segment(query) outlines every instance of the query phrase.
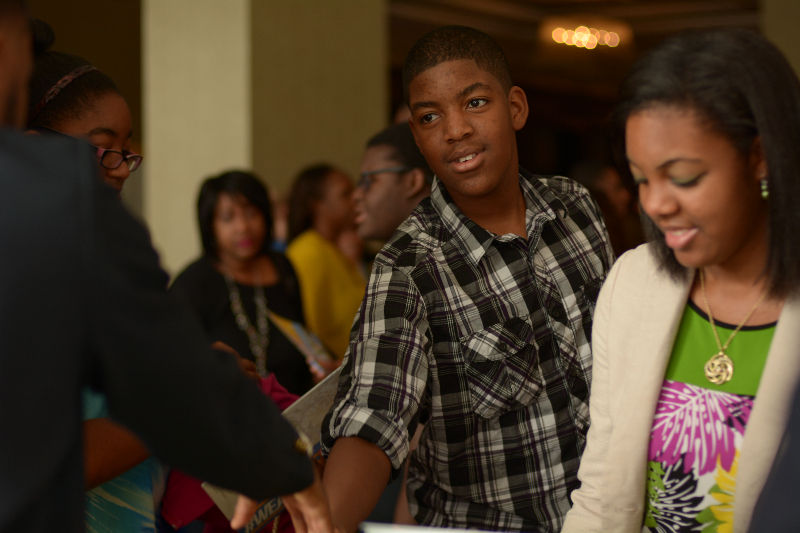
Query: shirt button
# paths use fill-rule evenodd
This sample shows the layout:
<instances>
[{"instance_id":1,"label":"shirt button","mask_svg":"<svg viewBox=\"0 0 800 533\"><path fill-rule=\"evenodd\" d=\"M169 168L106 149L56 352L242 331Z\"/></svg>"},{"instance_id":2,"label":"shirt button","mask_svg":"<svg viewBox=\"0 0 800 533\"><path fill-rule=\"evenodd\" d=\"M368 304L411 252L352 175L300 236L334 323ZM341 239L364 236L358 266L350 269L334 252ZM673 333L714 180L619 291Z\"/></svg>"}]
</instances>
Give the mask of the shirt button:
<instances>
[{"instance_id":1,"label":"shirt button","mask_svg":"<svg viewBox=\"0 0 800 533\"><path fill-rule=\"evenodd\" d=\"M553 303L548 309L551 316L555 319L559 321L563 321L566 317L565 311L562 305L557 303Z\"/></svg>"},{"instance_id":2,"label":"shirt button","mask_svg":"<svg viewBox=\"0 0 800 533\"><path fill-rule=\"evenodd\" d=\"M500 343L499 346L499 350L504 353L507 353L509 350L509 346L505 343Z\"/></svg>"}]
</instances>

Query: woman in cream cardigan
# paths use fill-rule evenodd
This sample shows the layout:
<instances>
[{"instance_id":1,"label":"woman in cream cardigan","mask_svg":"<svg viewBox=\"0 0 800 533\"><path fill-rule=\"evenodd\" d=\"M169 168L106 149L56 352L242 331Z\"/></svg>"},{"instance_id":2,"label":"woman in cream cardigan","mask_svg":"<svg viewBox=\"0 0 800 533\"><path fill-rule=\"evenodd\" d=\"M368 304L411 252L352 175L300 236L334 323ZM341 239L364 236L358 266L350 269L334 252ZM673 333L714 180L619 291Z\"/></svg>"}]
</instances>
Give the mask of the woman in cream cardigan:
<instances>
[{"instance_id":1,"label":"woman in cream cardigan","mask_svg":"<svg viewBox=\"0 0 800 533\"><path fill-rule=\"evenodd\" d=\"M781 54L762 37L744 30L721 30L674 36L638 63L625 82L617 115L627 163L638 188L651 242L622 256L614 266L599 296L593 327L594 370L590 403L591 424L579 473L582 486L572 494L574 505L567 516L563 532L716 531L746 531L754 506L778 448L800 366L800 237L800 142L800 83Z\"/></svg>"}]
</instances>

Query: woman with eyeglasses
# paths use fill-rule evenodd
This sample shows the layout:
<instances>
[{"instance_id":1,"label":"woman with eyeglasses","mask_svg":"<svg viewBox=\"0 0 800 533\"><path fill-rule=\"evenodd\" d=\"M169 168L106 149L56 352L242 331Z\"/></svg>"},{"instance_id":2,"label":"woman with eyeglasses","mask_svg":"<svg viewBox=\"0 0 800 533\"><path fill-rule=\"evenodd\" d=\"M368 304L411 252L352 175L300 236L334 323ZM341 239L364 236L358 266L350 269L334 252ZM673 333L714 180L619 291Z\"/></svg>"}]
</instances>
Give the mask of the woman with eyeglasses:
<instances>
[{"instance_id":1,"label":"woman with eyeglasses","mask_svg":"<svg viewBox=\"0 0 800 533\"><path fill-rule=\"evenodd\" d=\"M96 155L103 180L119 192L128 178L142 163L142 156L131 151L132 121L130 109L112 79L81 57L47 50L54 40L52 30L38 20L35 26L37 49L34 69L30 82L28 118L28 129L42 133L61 134L86 140Z\"/></svg>"},{"instance_id":2,"label":"woman with eyeglasses","mask_svg":"<svg viewBox=\"0 0 800 533\"><path fill-rule=\"evenodd\" d=\"M97 158L100 175L105 183L119 191L130 174L141 165L142 156L130 151L131 114L126 102L111 79L83 58L48 50L54 40L53 32L46 23L35 21L33 27L35 61L29 87L28 131L44 135L66 135L86 140ZM84 420L83 426L86 499L86 525L88 531L112 531L117 532L154 531L156 512L164 482L164 472L155 459L148 459L149 452L136 436L110 420L104 396L87 389L83 396Z\"/></svg>"}]
</instances>

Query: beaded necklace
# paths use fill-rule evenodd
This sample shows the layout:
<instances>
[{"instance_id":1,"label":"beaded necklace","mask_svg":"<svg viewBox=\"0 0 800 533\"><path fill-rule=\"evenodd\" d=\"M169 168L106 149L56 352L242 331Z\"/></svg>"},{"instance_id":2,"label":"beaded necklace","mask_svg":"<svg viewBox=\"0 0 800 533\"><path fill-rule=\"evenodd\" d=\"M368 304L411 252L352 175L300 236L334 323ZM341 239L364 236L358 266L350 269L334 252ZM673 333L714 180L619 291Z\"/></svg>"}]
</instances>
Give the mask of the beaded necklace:
<instances>
[{"instance_id":1,"label":"beaded necklace","mask_svg":"<svg viewBox=\"0 0 800 533\"><path fill-rule=\"evenodd\" d=\"M252 323L245 312L238 286L231 277L226 274L224 276L228 289L231 309L238 327L247 335L251 351L255 359L256 370L260 376L265 377L269 374L266 368L267 350L269 343L267 302L263 286L254 287L254 298L256 306L256 325Z\"/></svg>"}]
</instances>

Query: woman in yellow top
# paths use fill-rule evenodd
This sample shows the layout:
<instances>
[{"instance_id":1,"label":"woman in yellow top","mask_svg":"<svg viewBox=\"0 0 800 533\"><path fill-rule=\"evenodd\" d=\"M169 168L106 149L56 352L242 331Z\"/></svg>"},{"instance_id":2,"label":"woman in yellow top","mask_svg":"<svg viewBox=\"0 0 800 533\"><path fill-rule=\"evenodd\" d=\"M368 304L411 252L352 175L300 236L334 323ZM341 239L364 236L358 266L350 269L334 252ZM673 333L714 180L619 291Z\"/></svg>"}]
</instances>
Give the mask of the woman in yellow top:
<instances>
[{"instance_id":1,"label":"woman in yellow top","mask_svg":"<svg viewBox=\"0 0 800 533\"><path fill-rule=\"evenodd\" d=\"M289 196L289 226L287 255L292 263L300 282L300 288L306 323L309 329L317 335L337 359L342 359L348 345L350 329L363 296L366 280L359 270L337 247L337 239L353 225L354 208L352 199L353 185L347 175L331 166L323 164L303 169L295 179Z\"/></svg>"}]
</instances>

